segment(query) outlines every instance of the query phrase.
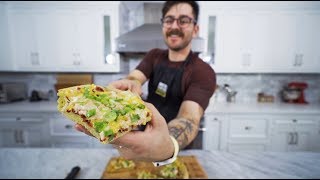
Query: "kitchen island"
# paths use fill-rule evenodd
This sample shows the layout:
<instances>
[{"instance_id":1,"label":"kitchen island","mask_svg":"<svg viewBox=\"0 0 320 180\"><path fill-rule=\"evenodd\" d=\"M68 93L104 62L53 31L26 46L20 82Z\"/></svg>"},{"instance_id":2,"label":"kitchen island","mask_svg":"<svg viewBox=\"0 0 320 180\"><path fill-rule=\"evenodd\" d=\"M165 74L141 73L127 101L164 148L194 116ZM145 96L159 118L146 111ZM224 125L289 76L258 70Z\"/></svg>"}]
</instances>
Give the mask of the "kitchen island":
<instances>
[{"instance_id":1,"label":"kitchen island","mask_svg":"<svg viewBox=\"0 0 320 180\"><path fill-rule=\"evenodd\" d=\"M194 150L183 150L178 155L195 155L210 179L229 178L316 178L320 178L320 153L308 152L233 152ZM100 178L106 165L112 156L119 156L117 150L113 149L104 149L98 148L94 149L58 148L0 148L0 179L11 178L51 178L60 179L65 178L70 171L75 166L82 168L76 178L79 179L95 179Z\"/></svg>"}]
</instances>

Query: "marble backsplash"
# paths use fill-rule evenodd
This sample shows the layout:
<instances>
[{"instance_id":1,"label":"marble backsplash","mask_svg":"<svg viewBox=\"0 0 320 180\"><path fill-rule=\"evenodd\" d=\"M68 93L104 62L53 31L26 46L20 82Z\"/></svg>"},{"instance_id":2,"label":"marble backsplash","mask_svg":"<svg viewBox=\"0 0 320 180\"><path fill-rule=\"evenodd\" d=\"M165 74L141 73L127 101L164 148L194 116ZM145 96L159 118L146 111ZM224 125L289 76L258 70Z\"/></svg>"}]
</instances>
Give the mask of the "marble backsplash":
<instances>
[{"instance_id":1,"label":"marble backsplash","mask_svg":"<svg viewBox=\"0 0 320 180\"><path fill-rule=\"evenodd\" d=\"M217 102L226 102L226 92L221 88L227 83L233 90L237 91L236 102L257 102L257 93L262 92L275 96L275 102L281 102L280 93L281 89L288 83L294 81L305 82L309 85L305 92L305 97L308 102L313 104L320 103L320 74L217 74L217 83L219 86L212 98ZM32 90L39 90L45 92L50 90L54 90L54 85L56 82L56 73L0 73L0 83L5 82L21 82L26 83L29 97L31 94ZM139 62L138 60L131 60L128 62L130 68L125 72L112 74L94 73L94 84L105 85L117 79L125 77L128 72L134 69ZM143 87L143 96L147 96L147 82Z\"/></svg>"}]
</instances>

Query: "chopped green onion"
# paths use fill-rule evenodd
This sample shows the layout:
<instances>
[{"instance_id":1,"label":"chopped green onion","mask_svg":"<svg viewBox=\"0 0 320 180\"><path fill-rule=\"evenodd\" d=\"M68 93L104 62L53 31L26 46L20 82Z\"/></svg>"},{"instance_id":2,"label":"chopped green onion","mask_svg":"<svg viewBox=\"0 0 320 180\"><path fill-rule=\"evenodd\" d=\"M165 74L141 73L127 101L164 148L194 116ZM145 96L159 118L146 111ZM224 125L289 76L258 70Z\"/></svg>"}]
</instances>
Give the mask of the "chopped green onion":
<instances>
[{"instance_id":1,"label":"chopped green onion","mask_svg":"<svg viewBox=\"0 0 320 180\"><path fill-rule=\"evenodd\" d=\"M96 114L96 109L92 109L88 111L87 110L86 117L88 117L88 118Z\"/></svg>"},{"instance_id":2,"label":"chopped green onion","mask_svg":"<svg viewBox=\"0 0 320 180\"><path fill-rule=\"evenodd\" d=\"M110 111L106 113L105 113L104 117L106 121L110 122L115 120L118 116L116 112L117 111Z\"/></svg>"},{"instance_id":3,"label":"chopped green onion","mask_svg":"<svg viewBox=\"0 0 320 180\"><path fill-rule=\"evenodd\" d=\"M94 122L94 126L96 131L100 133L101 132L105 129L106 125L106 123L104 122Z\"/></svg>"},{"instance_id":4,"label":"chopped green onion","mask_svg":"<svg viewBox=\"0 0 320 180\"><path fill-rule=\"evenodd\" d=\"M140 118L141 117L137 114L133 114L131 117L131 121L134 122L138 121Z\"/></svg>"}]
</instances>

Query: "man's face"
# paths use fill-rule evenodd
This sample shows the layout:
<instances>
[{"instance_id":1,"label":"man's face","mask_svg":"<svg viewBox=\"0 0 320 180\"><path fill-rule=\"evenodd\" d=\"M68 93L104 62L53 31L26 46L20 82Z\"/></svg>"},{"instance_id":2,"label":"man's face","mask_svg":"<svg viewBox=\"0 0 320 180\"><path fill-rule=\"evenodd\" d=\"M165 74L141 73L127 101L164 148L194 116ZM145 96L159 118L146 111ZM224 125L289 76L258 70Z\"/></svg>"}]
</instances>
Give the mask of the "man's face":
<instances>
[{"instance_id":1,"label":"man's face","mask_svg":"<svg viewBox=\"0 0 320 180\"><path fill-rule=\"evenodd\" d=\"M192 8L189 4L183 3L174 6L165 14L164 19L168 18L169 17L176 19L183 17L189 19L193 20L192 21L191 23L179 26L178 20L174 20L171 26L167 26L163 25L162 29L165 41L166 45L167 44L168 48L174 51L179 51L187 47L191 42L192 38L197 36L198 30L198 25L193 24L194 16L192 12Z\"/></svg>"}]
</instances>

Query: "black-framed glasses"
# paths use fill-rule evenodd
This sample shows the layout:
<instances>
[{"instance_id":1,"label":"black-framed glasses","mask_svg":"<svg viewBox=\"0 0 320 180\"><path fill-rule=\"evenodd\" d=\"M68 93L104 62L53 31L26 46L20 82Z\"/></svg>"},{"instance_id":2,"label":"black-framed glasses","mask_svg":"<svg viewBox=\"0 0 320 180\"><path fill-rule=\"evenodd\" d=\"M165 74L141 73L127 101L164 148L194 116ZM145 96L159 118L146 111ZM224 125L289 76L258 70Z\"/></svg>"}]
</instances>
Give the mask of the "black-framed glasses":
<instances>
[{"instance_id":1,"label":"black-framed glasses","mask_svg":"<svg viewBox=\"0 0 320 180\"><path fill-rule=\"evenodd\" d=\"M177 21L177 23L180 28L186 28L192 23L196 24L197 23L194 19L187 16L180 16L179 18L175 18L171 16L167 16L169 17L162 18L161 21L163 27L170 28L173 24L176 19Z\"/></svg>"}]
</instances>

